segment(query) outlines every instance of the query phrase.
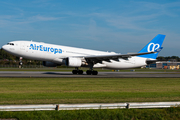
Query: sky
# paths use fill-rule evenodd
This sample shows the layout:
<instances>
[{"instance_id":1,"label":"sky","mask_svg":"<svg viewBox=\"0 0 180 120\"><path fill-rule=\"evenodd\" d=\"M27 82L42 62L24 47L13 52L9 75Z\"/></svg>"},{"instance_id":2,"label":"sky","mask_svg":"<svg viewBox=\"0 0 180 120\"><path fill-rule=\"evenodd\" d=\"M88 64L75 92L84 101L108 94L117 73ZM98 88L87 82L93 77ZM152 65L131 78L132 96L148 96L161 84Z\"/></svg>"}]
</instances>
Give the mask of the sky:
<instances>
[{"instance_id":1,"label":"sky","mask_svg":"<svg viewBox=\"0 0 180 120\"><path fill-rule=\"evenodd\" d=\"M80 0L0 0L0 46L1 46L11 41L20 40L31 40L39 42L51 43L53 44L70 46L104 51L115 52L124 54L129 53L135 53L139 51L158 34L162 34L167 35L163 44L163 49L158 56L180 56L180 0L151 0L147 1L141 0Z\"/></svg>"}]
</instances>

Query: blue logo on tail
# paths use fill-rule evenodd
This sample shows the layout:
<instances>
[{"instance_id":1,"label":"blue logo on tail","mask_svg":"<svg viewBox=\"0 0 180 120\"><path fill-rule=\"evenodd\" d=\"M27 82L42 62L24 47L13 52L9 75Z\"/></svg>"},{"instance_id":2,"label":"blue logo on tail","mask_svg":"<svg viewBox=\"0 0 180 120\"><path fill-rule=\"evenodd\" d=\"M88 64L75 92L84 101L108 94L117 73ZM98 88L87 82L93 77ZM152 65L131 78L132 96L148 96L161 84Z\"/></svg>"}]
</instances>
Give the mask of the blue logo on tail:
<instances>
[{"instance_id":1,"label":"blue logo on tail","mask_svg":"<svg viewBox=\"0 0 180 120\"><path fill-rule=\"evenodd\" d=\"M161 51L162 47L161 47L163 42L165 38L165 35L158 34L155 38L154 38L140 51L137 53L151 52L158 52L156 53L149 54L143 55L138 56L140 57L149 58L156 59L159 52Z\"/></svg>"}]
</instances>

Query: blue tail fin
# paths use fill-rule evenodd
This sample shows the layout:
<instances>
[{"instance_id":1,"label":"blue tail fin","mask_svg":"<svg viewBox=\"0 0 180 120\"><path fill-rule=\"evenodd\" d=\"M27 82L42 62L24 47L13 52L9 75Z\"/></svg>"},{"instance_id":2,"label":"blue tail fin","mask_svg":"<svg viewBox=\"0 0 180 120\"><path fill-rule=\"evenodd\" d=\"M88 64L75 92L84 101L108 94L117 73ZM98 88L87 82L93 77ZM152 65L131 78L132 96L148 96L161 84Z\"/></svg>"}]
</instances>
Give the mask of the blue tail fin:
<instances>
[{"instance_id":1,"label":"blue tail fin","mask_svg":"<svg viewBox=\"0 0 180 120\"><path fill-rule=\"evenodd\" d=\"M138 52L139 53L149 52L154 51L158 51L157 53L148 54L144 55L140 55L139 57L149 58L156 59L159 52L158 50L158 49L162 49L162 47L161 47L166 35L159 34L149 42L143 49Z\"/></svg>"}]
</instances>

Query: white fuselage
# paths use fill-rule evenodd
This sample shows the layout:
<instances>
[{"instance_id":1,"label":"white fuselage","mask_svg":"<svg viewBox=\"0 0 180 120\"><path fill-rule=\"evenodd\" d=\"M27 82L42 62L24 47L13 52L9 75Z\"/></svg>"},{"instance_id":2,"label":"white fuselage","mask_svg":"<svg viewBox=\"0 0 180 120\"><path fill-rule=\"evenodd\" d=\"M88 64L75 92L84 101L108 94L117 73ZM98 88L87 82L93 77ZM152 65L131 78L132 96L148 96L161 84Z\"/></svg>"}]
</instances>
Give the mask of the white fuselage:
<instances>
[{"instance_id":1,"label":"white fuselage","mask_svg":"<svg viewBox=\"0 0 180 120\"><path fill-rule=\"evenodd\" d=\"M16 56L22 57L24 58L37 60L55 62L53 63L61 64L65 64L63 61L64 58L71 57L82 57L83 60L83 56L100 55L109 55L116 54L118 53L111 52L107 52L92 50L80 48L71 47L58 45L49 44L41 42L25 41L12 41L13 45L5 45L4 44L3 49L12 54ZM130 68L139 67L147 65L146 62L147 58L139 57L135 56L127 59L118 58L120 59L117 61L112 60L108 61L102 61L102 63L93 64L95 65L92 67L101 67L113 69L123 69Z\"/></svg>"}]
</instances>

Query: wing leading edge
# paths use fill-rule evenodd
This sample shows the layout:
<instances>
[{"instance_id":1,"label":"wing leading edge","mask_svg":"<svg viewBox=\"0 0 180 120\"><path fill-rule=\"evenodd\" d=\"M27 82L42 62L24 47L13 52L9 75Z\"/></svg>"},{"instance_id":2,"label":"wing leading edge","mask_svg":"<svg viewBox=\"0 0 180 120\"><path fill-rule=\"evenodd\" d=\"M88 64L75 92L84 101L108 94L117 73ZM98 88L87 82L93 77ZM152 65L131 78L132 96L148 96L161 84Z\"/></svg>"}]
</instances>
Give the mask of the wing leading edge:
<instances>
[{"instance_id":1,"label":"wing leading edge","mask_svg":"<svg viewBox=\"0 0 180 120\"><path fill-rule=\"evenodd\" d=\"M129 58L133 56L137 56L141 55L152 54L159 52L160 51L158 48L158 51L153 51L155 52L151 51L153 52L138 53L126 54L119 54L105 55L100 55L86 56L84 58L89 61L94 61L95 62L96 60L96 63L100 62L104 60L105 61L113 60L118 61L119 58L125 59Z\"/></svg>"}]
</instances>

